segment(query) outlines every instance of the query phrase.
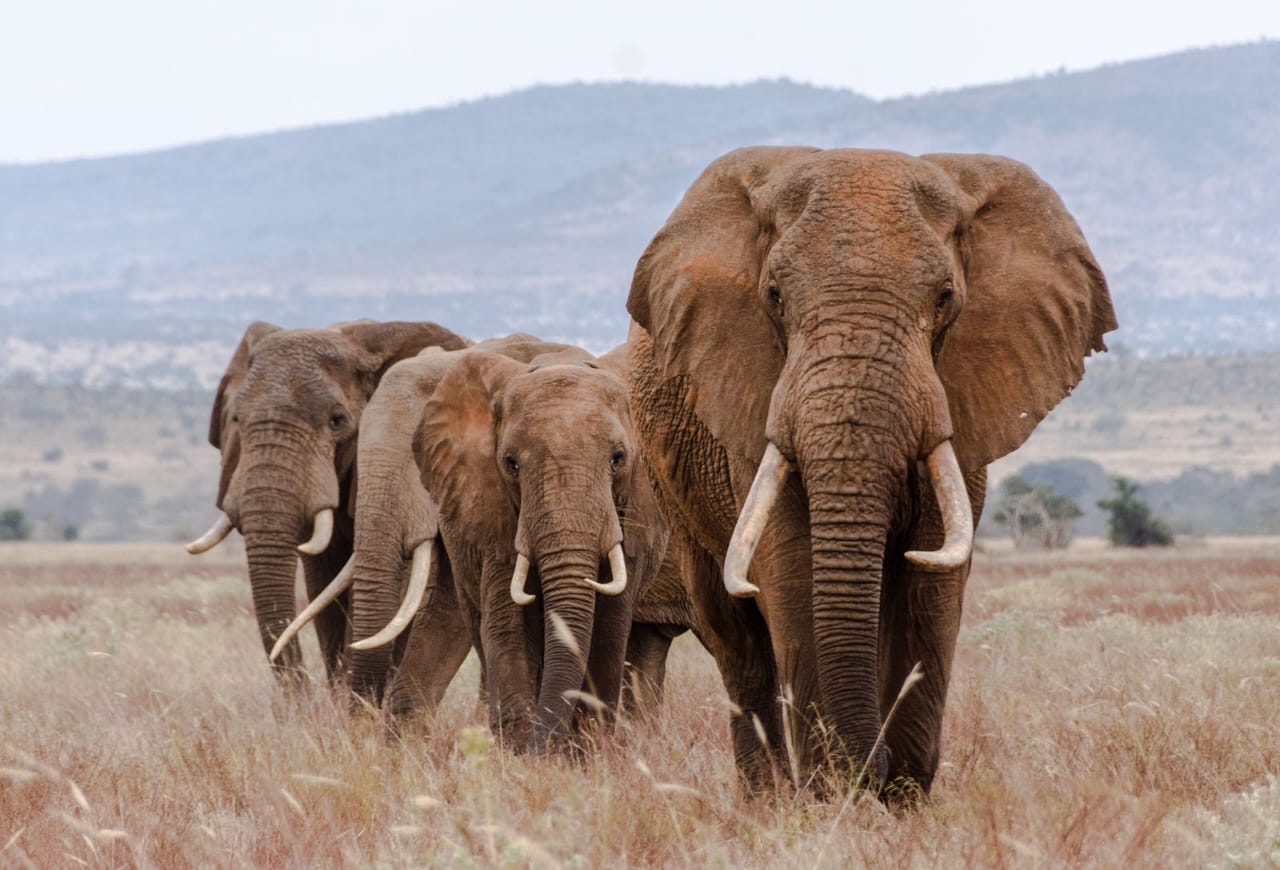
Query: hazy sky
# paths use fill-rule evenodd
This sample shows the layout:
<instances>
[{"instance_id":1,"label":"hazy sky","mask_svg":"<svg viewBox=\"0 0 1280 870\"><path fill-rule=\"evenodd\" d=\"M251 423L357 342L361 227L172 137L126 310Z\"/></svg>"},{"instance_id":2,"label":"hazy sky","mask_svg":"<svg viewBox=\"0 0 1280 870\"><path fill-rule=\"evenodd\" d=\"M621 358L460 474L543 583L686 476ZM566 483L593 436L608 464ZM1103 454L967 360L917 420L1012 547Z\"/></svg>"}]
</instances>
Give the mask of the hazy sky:
<instances>
[{"instance_id":1,"label":"hazy sky","mask_svg":"<svg viewBox=\"0 0 1280 870\"><path fill-rule=\"evenodd\" d=\"M519 4L461 0L449 3L368 0L0 0L0 161L29 161L139 150L204 139L442 105L539 83L633 79L688 83L729 83L781 76L885 97L1008 79L1063 68L1077 69L1196 46L1280 37L1280 0L1215 0L1152 2L1117 0L978 0L857 2L645 0L627 3L538 0Z\"/></svg>"}]
</instances>

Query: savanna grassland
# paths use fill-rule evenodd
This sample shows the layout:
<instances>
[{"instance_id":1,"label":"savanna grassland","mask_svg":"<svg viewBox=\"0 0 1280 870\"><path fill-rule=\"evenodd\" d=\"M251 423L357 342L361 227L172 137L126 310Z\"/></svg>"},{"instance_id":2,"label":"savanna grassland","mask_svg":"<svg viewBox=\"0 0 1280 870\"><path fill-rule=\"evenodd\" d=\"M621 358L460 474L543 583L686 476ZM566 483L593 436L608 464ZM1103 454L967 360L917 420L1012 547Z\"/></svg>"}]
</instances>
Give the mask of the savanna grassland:
<instances>
[{"instance_id":1,"label":"savanna grassland","mask_svg":"<svg viewBox=\"0 0 1280 870\"><path fill-rule=\"evenodd\" d=\"M748 802L738 794L729 747L725 698L709 656L684 637L674 647L665 708L656 724L627 723L586 762L536 760L499 751L489 739L476 703L476 663L468 661L433 725L393 739L321 688L296 704L277 701L257 637L243 565L232 548L200 562L158 545L2 545L0 556L0 866L662 866L1274 866L1280 855L1280 542L1257 539L1137 553L1082 547L1049 556L979 553L970 585L949 711L943 764L929 805L897 816L864 796L818 803L808 794ZM308 661L319 662L308 630Z\"/></svg>"}]
</instances>

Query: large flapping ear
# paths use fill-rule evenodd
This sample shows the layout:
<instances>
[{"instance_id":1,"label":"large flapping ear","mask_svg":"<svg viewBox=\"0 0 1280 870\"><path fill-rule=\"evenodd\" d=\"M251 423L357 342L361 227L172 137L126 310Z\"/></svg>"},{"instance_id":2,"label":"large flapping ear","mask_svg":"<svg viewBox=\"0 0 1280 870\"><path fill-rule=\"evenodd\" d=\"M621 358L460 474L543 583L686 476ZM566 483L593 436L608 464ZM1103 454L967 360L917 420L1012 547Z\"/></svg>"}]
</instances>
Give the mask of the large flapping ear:
<instances>
[{"instance_id":1,"label":"large flapping ear","mask_svg":"<svg viewBox=\"0 0 1280 870\"><path fill-rule=\"evenodd\" d=\"M221 450L223 434L234 414L234 398L248 371L250 351L257 342L267 335L279 331L280 327L260 321L251 324L246 330L234 352L216 391L210 418L208 439L211 445Z\"/></svg>"},{"instance_id":2,"label":"large flapping ear","mask_svg":"<svg viewBox=\"0 0 1280 870\"><path fill-rule=\"evenodd\" d=\"M437 503L446 524L465 517L470 531L504 547L515 541L516 515L495 457L497 420L496 409L505 384L528 366L498 354L470 351L449 369L426 404L414 441L414 453L423 484Z\"/></svg>"},{"instance_id":3,"label":"large flapping ear","mask_svg":"<svg viewBox=\"0 0 1280 870\"><path fill-rule=\"evenodd\" d=\"M656 363L665 378L689 376L689 397L696 413L720 443L751 459L763 452L768 405L783 362L781 346L757 296L766 227L755 199L760 190L779 169L816 149L761 147L737 150L713 162L694 183L637 263L627 305L631 317L652 336Z\"/></svg>"},{"instance_id":4,"label":"large flapping ear","mask_svg":"<svg viewBox=\"0 0 1280 870\"><path fill-rule=\"evenodd\" d=\"M951 175L961 192L966 212L957 235L966 286L965 307L948 332L938 360L938 371L948 394L956 454L963 468L981 467L1017 448L1054 406L1070 393L1084 374L1084 359L1094 351L1106 350L1102 336L1117 326L1106 281L1081 231L1055 191L1025 165L999 156L938 154L925 157Z\"/></svg>"},{"instance_id":5,"label":"large flapping ear","mask_svg":"<svg viewBox=\"0 0 1280 870\"><path fill-rule=\"evenodd\" d=\"M377 384L387 369L397 362L413 356L425 348L435 346L448 350L459 350L471 345L468 340L433 322L392 322L359 321L337 325L333 328L351 338L366 352L367 356L360 365L370 377L373 385Z\"/></svg>"}]
</instances>

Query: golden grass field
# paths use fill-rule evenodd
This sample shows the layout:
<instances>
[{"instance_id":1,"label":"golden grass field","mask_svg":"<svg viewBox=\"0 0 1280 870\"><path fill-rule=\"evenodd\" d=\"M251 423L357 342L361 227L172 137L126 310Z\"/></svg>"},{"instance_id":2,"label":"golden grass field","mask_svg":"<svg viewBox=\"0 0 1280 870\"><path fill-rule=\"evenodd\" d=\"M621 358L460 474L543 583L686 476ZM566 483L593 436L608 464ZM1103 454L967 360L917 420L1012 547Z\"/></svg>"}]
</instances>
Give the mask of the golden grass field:
<instances>
[{"instance_id":1,"label":"golden grass field","mask_svg":"<svg viewBox=\"0 0 1280 870\"><path fill-rule=\"evenodd\" d=\"M468 661L434 724L393 741L322 688L300 704L273 706L273 684L258 642L242 563L232 550L200 562L158 545L0 545L0 866L635 866L805 867L1110 866L1277 866L1280 855L1280 546L1273 540L1204 543L1163 552L1120 552L1089 546L1053 556L979 553L970 583L946 730L943 766L928 805L897 816L866 796L817 804L808 794L749 801L738 793L729 747L725 698L711 659L693 642L677 641L661 720L651 724L626 724L586 762L544 761L508 754L491 745L476 703L476 667ZM318 661L309 631L306 651L313 668Z\"/></svg>"}]
</instances>

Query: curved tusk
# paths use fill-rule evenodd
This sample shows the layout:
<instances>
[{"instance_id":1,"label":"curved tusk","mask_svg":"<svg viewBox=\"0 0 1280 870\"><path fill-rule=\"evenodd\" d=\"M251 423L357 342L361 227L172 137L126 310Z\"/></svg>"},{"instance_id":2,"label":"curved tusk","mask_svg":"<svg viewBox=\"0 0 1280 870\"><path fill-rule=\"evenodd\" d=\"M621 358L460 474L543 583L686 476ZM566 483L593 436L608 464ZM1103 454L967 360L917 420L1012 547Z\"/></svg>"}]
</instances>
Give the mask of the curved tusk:
<instances>
[{"instance_id":1,"label":"curved tusk","mask_svg":"<svg viewBox=\"0 0 1280 870\"><path fill-rule=\"evenodd\" d=\"M277 640L269 655L269 661L274 662L289 642L326 607L353 585L356 558L352 556L327 587L319 593L289 625Z\"/></svg>"},{"instance_id":2,"label":"curved tusk","mask_svg":"<svg viewBox=\"0 0 1280 870\"><path fill-rule=\"evenodd\" d=\"M933 571L945 571L962 567L971 557L974 533L972 511L964 479L951 443L949 439L939 444L928 457L927 464L939 506L944 530L944 544L937 551L910 551L905 554L908 561L921 568Z\"/></svg>"},{"instance_id":3,"label":"curved tusk","mask_svg":"<svg viewBox=\"0 0 1280 870\"><path fill-rule=\"evenodd\" d=\"M186 545L186 550L192 555L200 555L210 550L226 538L234 527L231 520L224 512L209 530L199 537Z\"/></svg>"},{"instance_id":4,"label":"curved tusk","mask_svg":"<svg viewBox=\"0 0 1280 870\"><path fill-rule=\"evenodd\" d=\"M522 554L518 554L512 577L510 591L511 597L515 603L523 607L532 603L536 600L536 596L525 592L524 588L529 569L529 560Z\"/></svg>"},{"instance_id":5,"label":"curved tusk","mask_svg":"<svg viewBox=\"0 0 1280 870\"><path fill-rule=\"evenodd\" d=\"M613 546L609 553L609 560L611 575L611 581L605 585L589 578L585 580L587 584L603 595L615 596L623 593L627 585L627 573L622 544L618 543Z\"/></svg>"},{"instance_id":6,"label":"curved tusk","mask_svg":"<svg viewBox=\"0 0 1280 870\"><path fill-rule=\"evenodd\" d=\"M327 549L332 536L334 521L334 513L332 509L327 508L318 512L315 516L312 536L309 540L297 547L299 552L309 555L319 555Z\"/></svg>"},{"instance_id":7,"label":"curved tusk","mask_svg":"<svg viewBox=\"0 0 1280 870\"><path fill-rule=\"evenodd\" d=\"M388 624L373 636L351 644L351 648L362 651L372 649L390 642L400 635L411 623L419 610L428 591L434 538L417 545L413 551L409 585L399 610Z\"/></svg>"},{"instance_id":8,"label":"curved tusk","mask_svg":"<svg viewBox=\"0 0 1280 870\"><path fill-rule=\"evenodd\" d=\"M791 471L791 465L771 441L766 450L735 527L725 559L723 577L725 588L731 596L744 598L758 595L759 588L747 580L749 566L768 520L769 514L783 483Z\"/></svg>"}]
</instances>

